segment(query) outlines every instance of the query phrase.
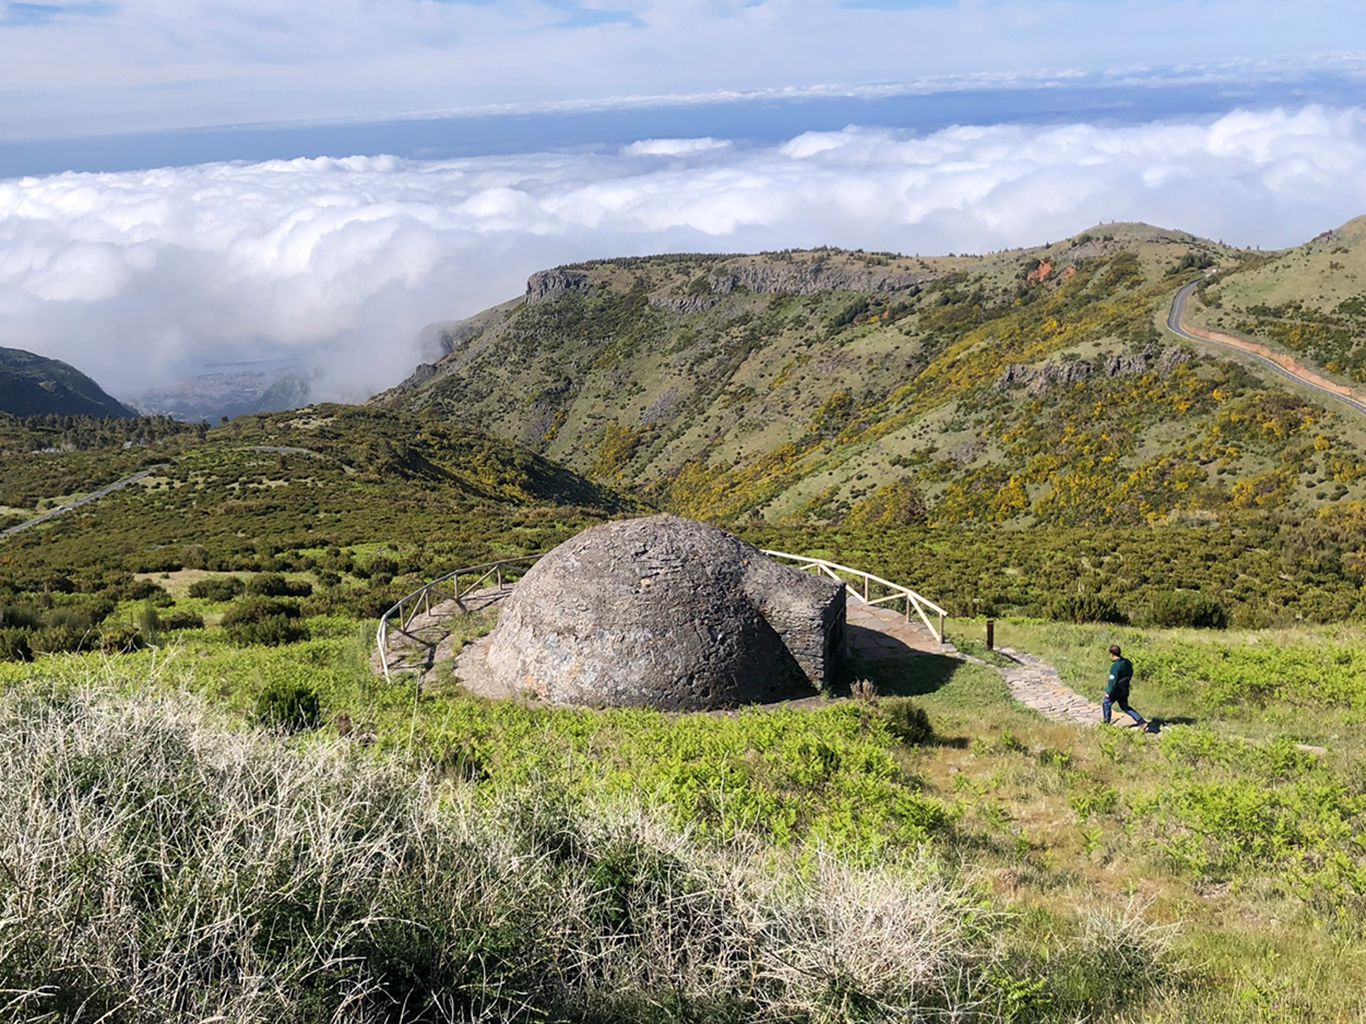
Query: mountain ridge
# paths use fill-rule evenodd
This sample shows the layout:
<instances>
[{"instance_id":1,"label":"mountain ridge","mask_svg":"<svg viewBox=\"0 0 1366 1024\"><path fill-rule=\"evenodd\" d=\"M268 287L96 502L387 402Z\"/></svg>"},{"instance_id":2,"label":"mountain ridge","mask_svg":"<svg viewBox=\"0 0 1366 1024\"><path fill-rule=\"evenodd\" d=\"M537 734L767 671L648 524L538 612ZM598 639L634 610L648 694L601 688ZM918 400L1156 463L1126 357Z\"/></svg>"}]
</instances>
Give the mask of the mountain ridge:
<instances>
[{"instance_id":1,"label":"mountain ridge","mask_svg":"<svg viewBox=\"0 0 1366 1024\"><path fill-rule=\"evenodd\" d=\"M92 379L69 364L21 349L0 347L0 412L22 417L40 415L82 416L130 418L137 416L137 412L110 396Z\"/></svg>"},{"instance_id":2,"label":"mountain ridge","mask_svg":"<svg viewBox=\"0 0 1366 1024\"><path fill-rule=\"evenodd\" d=\"M1301 508L1363 496L1362 425L1318 405L1227 356L1204 350L1163 331L1171 297L1183 283L1225 280L1264 263L1268 255L1145 223L1104 224L1048 245L978 255L918 256L826 249L753 254L682 254L585 261L532 274L524 295L442 328L442 355L373 403L475 423L599 479L625 481L660 507L702 518L843 521L907 517L938 522L1151 522L1176 514L1225 517L1250 509Z\"/></svg>"}]
</instances>

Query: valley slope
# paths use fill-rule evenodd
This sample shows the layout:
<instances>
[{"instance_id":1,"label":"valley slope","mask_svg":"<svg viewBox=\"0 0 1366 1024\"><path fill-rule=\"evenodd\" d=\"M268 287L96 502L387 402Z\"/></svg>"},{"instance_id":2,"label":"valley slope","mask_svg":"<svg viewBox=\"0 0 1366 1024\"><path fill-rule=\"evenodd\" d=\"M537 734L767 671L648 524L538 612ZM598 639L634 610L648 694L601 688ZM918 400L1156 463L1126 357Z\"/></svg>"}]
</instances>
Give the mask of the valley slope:
<instances>
[{"instance_id":1,"label":"valley slope","mask_svg":"<svg viewBox=\"0 0 1366 1024\"><path fill-rule=\"evenodd\" d=\"M841 522L855 526L943 523L1139 524L1177 518L1224 519L1249 511L1317 509L1363 496L1362 424L1218 353L1197 351L1159 328L1178 286L1217 271L1223 292L1264 264L1265 255L1141 224L1111 224L1047 246L979 256L917 257L827 249L740 256L676 255L588 262L541 272L529 279L526 295L456 324L438 325L447 354L374 402L481 426L600 480L626 483L667 509L706 519Z\"/></svg>"},{"instance_id":2,"label":"valley slope","mask_svg":"<svg viewBox=\"0 0 1366 1024\"><path fill-rule=\"evenodd\" d=\"M40 415L134 417L136 413L104 392L95 381L68 364L18 349L0 347L0 412L21 417Z\"/></svg>"}]
</instances>

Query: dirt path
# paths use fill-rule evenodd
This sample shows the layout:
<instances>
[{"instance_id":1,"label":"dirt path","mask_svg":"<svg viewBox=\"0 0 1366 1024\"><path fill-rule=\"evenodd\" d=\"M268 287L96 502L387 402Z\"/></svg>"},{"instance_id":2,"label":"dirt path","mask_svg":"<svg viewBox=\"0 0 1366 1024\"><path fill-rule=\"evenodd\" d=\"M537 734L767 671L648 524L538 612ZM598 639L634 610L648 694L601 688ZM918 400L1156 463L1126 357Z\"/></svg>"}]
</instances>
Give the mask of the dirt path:
<instances>
[{"instance_id":1,"label":"dirt path","mask_svg":"<svg viewBox=\"0 0 1366 1024\"><path fill-rule=\"evenodd\" d=\"M139 481L161 467L156 466L147 468L110 484L84 497L74 501L69 505L64 505L25 522L9 528L0 532L0 539L42 523Z\"/></svg>"},{"instance_id":2,"label":"dirt path","mask_svg":"<svg viewBox=\"0 0 1366 1024\"><path fill-rule=\"evenodd\" d=\"M1366 414L1366 394L1328 379L1301 364L1287 354L1276 351L1261 343L1250 342L1238 337L1183 324L1186 302L1200 282L1194 282L1183 287L1174 295L1168 317L1167 328L1184 339L1233 349L1248 355L1280 375L1340 402L1357 412Z\"/></svg>"}]
</instances>

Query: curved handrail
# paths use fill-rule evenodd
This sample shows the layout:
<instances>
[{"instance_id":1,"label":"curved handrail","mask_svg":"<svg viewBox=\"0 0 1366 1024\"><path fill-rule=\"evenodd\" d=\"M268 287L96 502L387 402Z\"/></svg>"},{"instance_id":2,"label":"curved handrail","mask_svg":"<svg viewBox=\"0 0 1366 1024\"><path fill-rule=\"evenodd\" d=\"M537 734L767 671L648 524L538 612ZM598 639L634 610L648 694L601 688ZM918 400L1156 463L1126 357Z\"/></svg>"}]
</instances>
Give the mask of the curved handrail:
<instances>
[{"instance_id":1,"label":"curved handrail","mask_svg":"<svg viewBox=\"0 0 1366 1024\"><path fill-rule=\"evenodd\" d=\"M944 627L947 611L914 591L878 576L824 559L792 554L774 550L764 550L763 553L771 557L787 559L801 564L801 568L820 571L844 585L848 594L870 606L901 600L906 602L905 618L908 622L913 607L928 631L937 636L940 643L944 643ZM838 576L842 572L863 580L863 588L861 593L846 580ZM877 584L891 592L875 599L870 598L870 584ZM938 628L932 625L926 613L926 609L938 615Z\"/></svg>"},{"instance_id":2,"label":"curved handrail","mask_svg":"<svg viewBox=\"0 0 1366 1024\"><path fill-rule=\"evenodd\" d=\"M467 595L492 576L496 578L498 590L504 589L504 568L537 562L543 555L542 553L494 561L457 569L427 583L401 598L381 616L376 635L377 648L386 682L392 682L387 649L390 619L399 618L399 632L405 632L417 614L419 600L425 613L430 613L432 590L449 582L454 584L447 596L460 605L462 593ZM459 577L482 573L470 585L461 590ZM405 608L411 610L405 616Z\"/></svg>"},{"instance_id":3,"label":"curved handrail","mask_svg":"<svg viewBox=\"0 0 1366 1024\"><path fill-rule=\"evenodd\" d=\"M405 632L418 613L419 603L424 613L430 613L432 592L443 584L454 583L445 596L461 605L461 594L468 595L491 577L496 578L498 590L504 589L507 582L502 571L506 568L534 564L546 553L542 553L488 562L457 569L427 583L401 598L381 616L376 634L377 649L386 682L392 682L389 665L388 644L390 620L398 618L398 631ZM946 611L914 591L878 576L824 559L764 549L763 554L800 563L801 568L822 572L845 586L846 591L856 599L871 606L905 599L907 622L913 607L928 630L943 643ZM862 593L840 576L841 572L863 580ZM891 592L875 599L871 595L872 583ZM462 590L459 577L479 574L476 579ZM938 627L933 626L925 610L938 614Z\"/></svg>"}]
</instances>

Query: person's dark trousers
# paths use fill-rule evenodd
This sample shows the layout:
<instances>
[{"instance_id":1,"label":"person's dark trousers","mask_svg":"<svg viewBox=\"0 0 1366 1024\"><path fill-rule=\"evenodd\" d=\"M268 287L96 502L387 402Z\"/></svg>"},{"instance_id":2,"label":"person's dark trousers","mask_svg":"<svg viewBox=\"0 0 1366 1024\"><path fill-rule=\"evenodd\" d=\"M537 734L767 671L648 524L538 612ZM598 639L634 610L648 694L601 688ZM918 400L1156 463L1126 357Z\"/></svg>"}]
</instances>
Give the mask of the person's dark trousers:
<instances>
[{"instance_id":1,"label":"person's dark trousers","mask_svg":"<svg viewBox=\"0 0 1366 1024\"><path fill-rule=\"evenodd\" d=\"M1127 703L1127 697L1113 697L1107 694L1103 698L1102 703L1103 721L1106 725L1111 723L1112 705L1116 704L1139 725L1144 725L1145 721L1141 715Z\"/></svg>"}]
</instances>

